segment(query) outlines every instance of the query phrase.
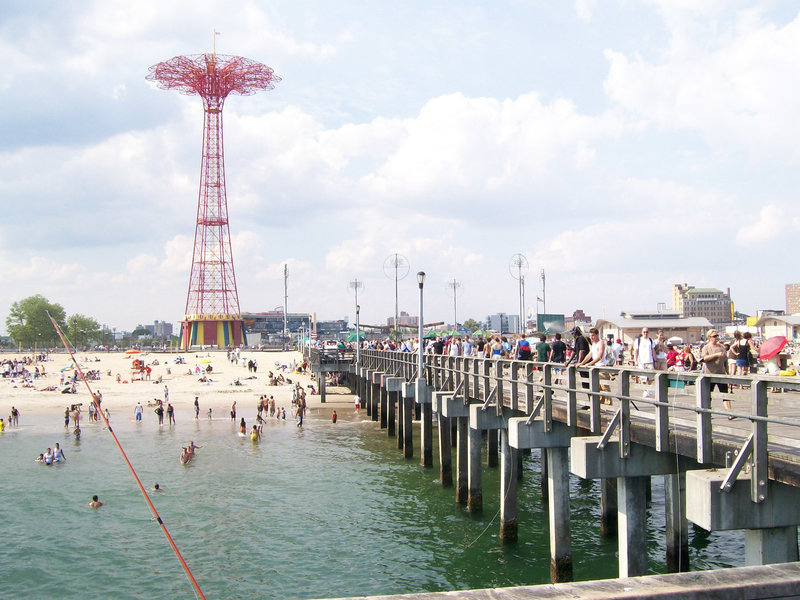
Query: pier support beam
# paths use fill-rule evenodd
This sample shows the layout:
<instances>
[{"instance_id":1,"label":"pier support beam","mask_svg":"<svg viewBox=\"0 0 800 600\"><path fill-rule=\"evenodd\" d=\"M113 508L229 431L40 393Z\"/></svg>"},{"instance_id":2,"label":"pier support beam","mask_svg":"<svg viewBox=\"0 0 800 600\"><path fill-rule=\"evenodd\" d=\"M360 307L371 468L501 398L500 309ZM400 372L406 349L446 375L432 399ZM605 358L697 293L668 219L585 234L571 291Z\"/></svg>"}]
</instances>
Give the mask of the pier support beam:
<instances>
[{"instance_id":1,"label":"pier support beam","mask_svg":"<svg viewBox=\"0 0 800 600\"><path fill-rule=\"evenodd\" d=\"M424 380L418 379L415 383L415 394L414 399L417 405L421 406L421 465L425 468L433 468L433 454L432 449L433 441L432 430L433 426L431 389ZM416 407L412 403L412 410Z\"/></svg>"},{"instance_id":2,"label":"pier support beam","mask_svg":"<svg viewBox=\"0 0 800 600\"><path fill-rule=\"evenodd\" d=\"M558 422L552 422L550 431L546 431L543 420L534 420L529 425L525 417L508 419L508 431L511 446L521 451L533 448L542 448L543 463L547 465L548 506L551 562L551 579L553 583L572 581L573 575L571 548L570 499L569 490L569 446L575 428Z\"/></svg>"},{"instance_id":3,"label":"pier support beam","mask_svg":"<svg viewBox=\"0 0 800 600\"><path fill-rule=\"evenodd\" d=\"M413 458L413 408L415 392L415 386L413 382L411 383L402 383L402 399L403 406L402 411L400 411L403 422L403 445L402 447L405 458Z\"/></svg>"},{"instance_id":4,"label":"pier support beam","mask_svg":"<svg viewBox=\"0 0 800 600\"><path fill-rule=\"evenodd\" d=\"M388 398L387 430L388 437L394 437L397 435L396 431L397 413L400 411L395 408L402 408L402 403L400 396L404 379L400 377L386 377L384 380L384 385L386 389ZM398 420L402 423L402 418Z\"/></svg>"},{"instance_id":5,"label":"pier support beam","mask_svg":"<svg viewBox=\"0 0 800 600\"><path fill-rule=\"evenodd\" d=\"M703 470L686 473L687 505L687 518L709 531L736 529L746 529L745 544L745 562L749 566L798 561L797 526L800 522L800 489L787 485L768 480L766 499L760 503L752 502L750 475L740 473L729 492L724 492L720 489L726 474L726 470L710 471Z\"/></svg>"},{"instance_id":6,"label":"pier support beam","mask_svg":"<svg viewBox=\"0 0 800 600\"><path fill-rule=\"evenodd\" d=\"M371 418L373 422L378 422L378 411L380 391L380 378L382 374L376 371L372 371L370 390Z\"/></svg>"},{"instance_id":7,"label":"pier support beam","mask_svg":"<svg viewBox=\"0 0 800 600\"><path fill-rule=\"evenodd\" d=\"M326 403L326 372L318 372L318 379L320 399L320 403Z\"/></svg>"},{"instance_id":8,"label":"pier support beam","mask_svg":"<svg viewBox=\"0 0 800 600\"><path fill-rule=\"evenodd\" d=\"M385 382L388 375L382 374L381 378L380 395L380 429L386 429L388 425L387 412L388 414L388 393Z\"/></svg>"},{"instance_id":9,"label":"pier support beam","mask_svg":"<svg viewBox=\"0 0 800 600\"><path fill-rule=\"evenodd\" d=\"M487 433L487 467L492 468L496 468L498 465L498 449L499 445L498 438L498 431L490 429Z\"/></svg>"},{"instance_id":10,"label":"pier support beam","mask_svg":"<svg viewBox=\"0 0 800 600\"><path fill-rule=\"evenodd\" d=\"M367 416L371 418L372 414L371 397L371 390L372 386L371 383L373 370L362 368L362 376L361 389L362 393L360 396L362 400L362 406L365 407Z\"/></svg>"},{"instance_id":11,"label":"pier support beam","mask_svg":"<svg viewBox=\"0 0 800 600\"><path fill-rule=\"evenodd\" d=\"M605 447L599 447L601 437L576 437L571 439L571 471L576 475L585 479L617 478L618 513L619 577L643 576L647 569L646 528L646 496L650 476L671 474L701 468L694 460L666 452L660 452L640 444L631 444L626 457L622 457L620 441L609 441Z\"/></svg>"},{"instance_id":12,"label":"pier support beam","mask_svg":"<svg viewBox=\"0 0 800 600\"><path fill-rule=\"evenodd\" d=\"M462 504L466 504L468 500L468 440L469 422L468 417L457 417L457 466L456 489L456 502Z\"/></svg>"},{"instance_id":13,"label":"pier support beam","mask_svg":"<svg viewBox=\"0 0 800 600\"><path fill-rule=\"evenodd\" d=\"M447 397L452 395L446 392L432 392L432 408L437 416L437 421L438 441L440 465L440 484L444 487L453 487L451 444L451 434L450 419L444 415L444 410L443 406Z\"/></svg>"},{"instance_id":14,"label":"pier support beam","mask_svg":"<svg viewBox=\"0 0 800 600\"><path fill-rule=\"evenodd\" d=\"M646 475L636 477L619 477L617 481L619 514L618 519L619 577L627 577L647 575L647 546L646 542L647 522L646 489L650 479Z\"/></svg>"},{"instance_id":15,"label":"pier support beam","mask_svg":"<svg viewBox=\"0 0 800 600\"><path fill-rule=\"evenodd\" d=\"M482 445L482 431L470 427L468 431L468 496L467 505L468 511L472 514L478 514L482 512L482 467L481 463Z\"/></svg>"},{"instance_id":16,"label":"pier support beam","mask_svg":"<svg viewBox=\"0 0 800 600\"><path fill-rule=\"evenodd\" d=\"M518 490L517 463L517 454L518 450L510 446L508 432L500 429L501 478L500 539L505 543L512 543L518 540L518 521L517 494Z\"/></svg>"},{"instance_id":17,"label":"pier support beam","mask_svg":"<svg viewBox=\"0 0 800 600\"><path fill-rule=\"evenodd\" d=\"M686 479L685 474L664 475L666 527L666 566L667 572L689 572L688 523L686 516Z\"/></svg>"},{"instance_id":18,"label":"pier support beam","mask_svg":"<svg viewBox=\"0 0 800 600\"><path fill-rule=\"evenodd\" d=\"M439 394L438 396L441 412L447 419L455 425L456 439L456 453L457 459L456 468L456 502L464 504L468 501L468 454L469 406L463 397L454 397L453 395Z\"/></svg>"},{"instance_id":19,"label":"pier support beam","mask_svg":"<svg viewBox=\"0 0 800 600\"><path fill-rule=\"evenodd\" d=\"M506 428L511 413L506 409L499 409L496 405L484 409L482 405L472 404L469 407L469 426L473 429L494 431L496 435L499 429L501 444L501 485L500 496L501 500L500 513L501 522L500 527L500 538L505 542L516 542L518 535L517 504L517 494L518 480L516 472L517 466L517 450L509 444L509 434Z\"/></svg>"},{"instance_id":20,"label":"pier support beam","mask_svg":"<svg viewBox=\"0 0 800 600\"><path fill-rule=\"evenodd\" d=\"M559 448L542 449L546 456L549 503L548 501L551 558L550 567L551 581L555 583L573 581L573 570L571 552L570 500L569 491L569 459L568 448Z\"/></svg>"},{"instance_id":21,"label":"pier support beam","mask_svg":"<svg viewBox=\"0 0 800 600\"><path fill-rule=\"evenodd\" d=\"M602 536L607 537L612 537L617 535L618 531L618 515L617 488L616 479L610 478L600 480L600 492L601 490L600 503L601 514L600 517L600 531Z\"/></svg>"}]
</instances>

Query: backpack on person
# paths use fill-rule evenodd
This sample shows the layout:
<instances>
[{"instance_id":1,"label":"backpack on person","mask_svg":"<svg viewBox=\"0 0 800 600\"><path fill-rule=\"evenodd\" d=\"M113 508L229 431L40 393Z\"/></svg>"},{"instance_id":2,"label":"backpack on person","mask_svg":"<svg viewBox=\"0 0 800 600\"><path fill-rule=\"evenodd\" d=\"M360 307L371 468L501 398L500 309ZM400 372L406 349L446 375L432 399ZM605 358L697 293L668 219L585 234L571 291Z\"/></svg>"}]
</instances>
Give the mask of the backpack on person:
<instances>
[{"instance_id":1,"label":"backpack on person","mask_svg":"<svg viewBox=\"0 0 800 600\"><path fill-rule=\"evenodd\" d=\"M525 339L520 339L518 342L518 359L522 360L526 360L530 359L532 355L530 343Z\"/></svg>"},{"instance_id":2,"label":"backpack on person","mask_svg":"<svg viewBox=\"0 0 800 600\"><path fill-rule=\"evenodd\" d=\"M616 358L613 349L610 344L606 344L603 355L601 361L601 366L614 366L616 363Z\"/></svg>"}]
</instances>

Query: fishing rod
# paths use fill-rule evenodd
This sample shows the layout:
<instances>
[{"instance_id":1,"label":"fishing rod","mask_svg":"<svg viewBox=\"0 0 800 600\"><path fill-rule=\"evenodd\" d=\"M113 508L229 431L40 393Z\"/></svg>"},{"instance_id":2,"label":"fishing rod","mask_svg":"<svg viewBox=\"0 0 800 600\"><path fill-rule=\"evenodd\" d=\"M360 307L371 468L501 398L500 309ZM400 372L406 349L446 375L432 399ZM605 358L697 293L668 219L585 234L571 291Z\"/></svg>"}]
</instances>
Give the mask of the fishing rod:
<instances>
[{"instance_id":1,"label":"fishing rod","mask_svg":"<svg viewBox=\"0 0 800 600\"><path fill-rule=\"evenodd\" d=\"M200 588L189 567L185 561L147 492L112 428L108 419L102 411L95 395L79 364L70 348L69 343L54 318L47 312L48 317L51 321L57 333L74 364L79 375L89 392L93 404L103 420L116 445L135 480L144 498L172 549L176 555L194 588L201 599L206 600L205 596Z\"/></svg>"}]
</instances>

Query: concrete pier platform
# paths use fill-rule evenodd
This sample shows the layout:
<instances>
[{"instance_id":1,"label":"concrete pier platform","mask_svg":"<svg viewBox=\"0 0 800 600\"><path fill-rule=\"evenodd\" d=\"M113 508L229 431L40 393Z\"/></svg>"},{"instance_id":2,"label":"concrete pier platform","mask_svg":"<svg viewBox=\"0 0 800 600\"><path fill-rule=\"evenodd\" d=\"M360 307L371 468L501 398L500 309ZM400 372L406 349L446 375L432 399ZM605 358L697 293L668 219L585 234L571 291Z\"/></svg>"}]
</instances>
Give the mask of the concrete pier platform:
<instances>
[{"instance_id":1,"label":"concrete pier platform","mask_svg":"<svg viewBox=\"0 0 800 600\"><path fill-rule=\"evenodd\" d=\"M532 586L381 596L358 596L362 600L372 598L386 600L619 600L760 600L766 598L777 600L800 599L800 563L785 563L768 566L733 568L719 570L605 580Z\"/></svg>"}]
</instances>

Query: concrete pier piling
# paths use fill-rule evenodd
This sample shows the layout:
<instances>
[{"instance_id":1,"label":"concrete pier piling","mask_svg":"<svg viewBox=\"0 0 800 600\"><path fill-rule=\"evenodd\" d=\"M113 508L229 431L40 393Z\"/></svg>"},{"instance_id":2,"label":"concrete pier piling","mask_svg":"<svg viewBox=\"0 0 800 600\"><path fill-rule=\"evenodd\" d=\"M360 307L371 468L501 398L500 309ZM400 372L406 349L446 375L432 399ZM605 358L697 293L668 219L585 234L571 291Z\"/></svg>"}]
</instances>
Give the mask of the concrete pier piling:
<instances>
[{"instance_id":1,"label":"concrete pier piling","mask_svg":"<svg viewBox=\"0 0 800 600\"><path fill-rule=\"evenodd\" d=\"M505 543L515 543L518 539L518 480L516 472L517 466L517 450L509 445L508 431L500 430L501 478L500 531L499 537Z\"/></svg>"},{"instance_id":2,"label":"concrete pier piling","mask_svg":"<svg viewBox=\"0 0 800 600\"><path fill-rule=\"evenodd\" d=\"M457 466L456 489L456 502L462 504L466 504L468 500L468 438L469 424L468 417L457 417Z\"/></svg>"},{"instance_id":3,"label":"concrete pier piling","mask_svg":"<svg viewBox=\"0 0 800 600\"><path fill-rule=\"evenodd\" d=\"M483 510L482 487L482 467L481 462L482 440L482 433L479 429L474 429L470 427L468 431L468 494L467 505L468 511L472 514L480 514Z\"/></svg>"}]
</instances>

